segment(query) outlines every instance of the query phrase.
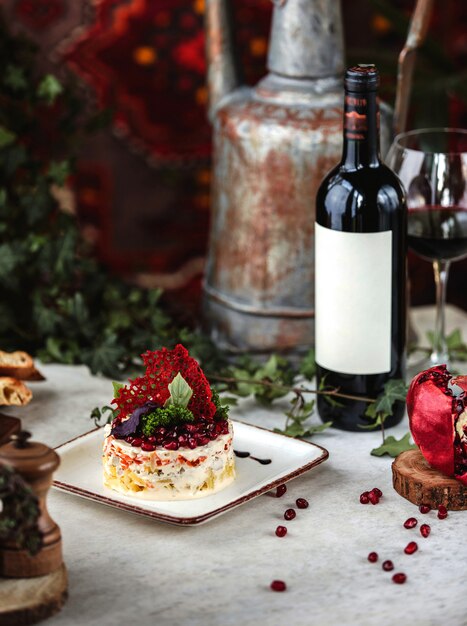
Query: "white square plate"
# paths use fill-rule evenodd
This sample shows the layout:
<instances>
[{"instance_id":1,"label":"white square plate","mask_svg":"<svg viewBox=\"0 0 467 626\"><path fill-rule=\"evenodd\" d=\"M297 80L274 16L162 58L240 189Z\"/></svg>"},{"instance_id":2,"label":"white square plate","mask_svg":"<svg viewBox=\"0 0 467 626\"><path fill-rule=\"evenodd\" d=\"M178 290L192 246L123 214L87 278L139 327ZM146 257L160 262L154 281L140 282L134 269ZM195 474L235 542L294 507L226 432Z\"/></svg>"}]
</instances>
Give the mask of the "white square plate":
<instances>
[{"instance_id":1,"label":"white square plate","mask_svg":"<svg viewBox=\"0 0 467 626\"><path fill-rule=\"evenodd\" d=\"M169 523L180 525L200 524L250 500L308 471L328 459L328 451L318 445L279 434L241 422L233 421L234 433L233 445L236 451L249 452L251 457L236 458L237 477L233 483L218 493L194 500L174 501L159 501L137 500L120 494L104 487L102 477L102 449L104 433L102 428L95 429L57 447L57 451L61 458L61 463L55 475L53 486L58 489L114 507ZM255 459L271 459L270 463L262 464Z\"/></svg>"}]
</instances>

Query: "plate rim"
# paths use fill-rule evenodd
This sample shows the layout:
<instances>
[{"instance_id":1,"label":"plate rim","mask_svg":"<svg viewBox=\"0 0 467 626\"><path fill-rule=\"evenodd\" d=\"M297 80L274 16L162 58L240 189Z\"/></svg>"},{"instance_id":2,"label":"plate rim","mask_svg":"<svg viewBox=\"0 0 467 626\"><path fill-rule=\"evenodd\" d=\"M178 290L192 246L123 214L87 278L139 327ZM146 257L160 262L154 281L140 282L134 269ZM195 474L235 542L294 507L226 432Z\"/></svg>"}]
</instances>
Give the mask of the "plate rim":
<instances>
[{"instance_id":1,"label":"plate rim","mask_svg":"<svg viewBox=\"0 0 467 626\"><path fill-rule=\"evenodd\" d=\"M178 517L145 509L140 506L119 501L58 480L53 480L52 486L61 491L70 493L109 506L154 519L180 526L198 525L231 509L241 505L271 490L284 483L288 482L326 461L329 457L329 451L320 445L303 439L298 439L282 433L278 433L264 427L251 424L242 420L231 420L233 424L240 423L249 427L266 431L274 435L310 445L321 450L321 456L314 460L288 473L284 476L229 502L226 504L204 514L192 517ZM104 426L98 426L90 430L55 446L54 450L58 451L65 446L102 429Z\"/></svg>"}]
</instances>

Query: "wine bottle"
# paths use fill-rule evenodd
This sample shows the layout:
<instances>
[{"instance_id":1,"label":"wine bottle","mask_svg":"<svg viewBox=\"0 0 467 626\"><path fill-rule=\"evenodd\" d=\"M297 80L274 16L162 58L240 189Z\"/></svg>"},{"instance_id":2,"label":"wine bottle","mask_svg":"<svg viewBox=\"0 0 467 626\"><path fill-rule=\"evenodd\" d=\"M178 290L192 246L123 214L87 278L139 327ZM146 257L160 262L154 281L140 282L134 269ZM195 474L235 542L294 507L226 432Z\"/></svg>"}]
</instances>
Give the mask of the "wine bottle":
<instances>
[{"instance_id":1,"label":"wine bottle","mask_svg":"<svg viewBox=\"0 0 467 626\"><path fill-rule=\"evenodd\" d=\"M345 77L344 140L342 160L326 177L318 190L315 231L315 271L316 356L318 385L335 388L358 399L338 399L340 403L331 402L325 395L319 395L317 403L319 415L323 421L332 421L334 427L346 430L359 430L372 422L365 414L368 403L357 398L376 398L382 391L387 380L405 377L406 309L406 243L407 213L404 191L398 178L381 160L379 149L379 112L377 92L379 84L379 75L375 65L358 65L347 70ZM403 418L404 404L399 402L392 415L386 420L385 426L395 425Z\"/></svg>"}]
</instances>

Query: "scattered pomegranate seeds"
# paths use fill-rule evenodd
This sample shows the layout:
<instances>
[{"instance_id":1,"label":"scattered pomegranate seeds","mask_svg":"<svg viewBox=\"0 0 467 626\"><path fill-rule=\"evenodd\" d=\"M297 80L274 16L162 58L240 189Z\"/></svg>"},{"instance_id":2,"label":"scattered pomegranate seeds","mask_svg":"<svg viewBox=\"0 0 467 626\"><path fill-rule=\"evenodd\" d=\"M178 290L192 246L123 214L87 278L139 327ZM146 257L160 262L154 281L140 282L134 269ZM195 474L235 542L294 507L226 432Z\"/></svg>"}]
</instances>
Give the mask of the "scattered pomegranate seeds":
<instances>
[{"instance_id":1,"label":"scattered pomegranate seeds","mask_svg":"<svg viewBox=\"0 0 467 626\"><path fill-rule=\"evenodd\" d=\"M403 584L406 582L407 578L405 574L403 573L397 573L393 575L392 579L394 583L399 584Z\"/></svg>"},{"instance_id":2,"label":"scattered pomegranate seeds","mask_svg":"<svg viewBox=\"0 0 467 626\"><path fill-rule=\"evenodd\" d=\"M404 527L408 529L411 529L417 526L418 522L417 519L412 517L413 518L408 518L404 523Z\"/></svg>"},{"instance_id":3,"label":"scattered pomegranate seeds","mask_svg":"<svg viewBox=\"0 0 467 626\"><path fill-rule=\"evenodd\" d=\"M371 503L371 504L375 505L379 503L379 497L375 491L371 491L368 496L369 500Z\"/></svg>"},{"instance_id":4,"label":"scattered pomegranate seeds","mask_svg":"<svg viewBox=\"0 0 467 626\"><path fill-rule=\"evenodd\" d=\"M372 552L368 554L368 561L370 561L372 563L377 562L378 558L378 554L376 552Z\"/></svg>"},{"instance_id":5,"label":"scattered pomegranate seeds","mask_svg":"<svg viewBox=\"0 0 467 626\"><path fill-rule=\"evenodd\" d=\"M279 485L276 490L276 497L281 497L287 492L287 488L286 485L282 484L284 485Z\"/></svg>"},{"instance_id":6,"label":"scattered pomegranate seeds","mask_svg":"<svg viewBox=\"0 0 467 626\"><path fill-rule=\"evenodd\" d=\"M131 443L132 446L135 447L140 447L142 443L142 439L140 438L134 438Z\"/></svg>"},{"instance_id":7,"label":"scattered pomegranate seeds","mask_svg":"<svg viewBox=\"0 0 467 626\"><path fill-rule=\"evenodd\" d=\"M278 537L284 537L287 533L287 528L284 526L281 525L277 526L275 533Z\"/></svg>"},{"instance_id":8,"label":"scattered pomegranate seeds","mask_svg":"<svg viewBox=\"0 0 467 626\"><path fill-rule=\"evenodd\" d=\"M443 505L439 505L438 510L438 518L440 519L444 519L448 516L448 512L446 507Z\"/></svg>"},{"instance_id":9,"label":"scattered pomegranate seeds","mask_svg":"<svg viewBox=\"0 0 467 626\"><path fill-rule=\"evenodd\" d=\"M308 508L309 504L307 500L303 498L299 498L296 500L296 504L299 509L304 509Z\"/></svg>"},{"instance_id":10,"label":"scattered pomegranate seeds","mask_svg":"<svg viewBox=\"0 0 467 626\"><path fill-rule=\"evenodd\" d=\"M375 487L371 490L379 497L377 498L381 498L383 495L382 491L378 488Z\"/></svg>"},{"instance_id":11,"label":"scattered pomegranate seeds","mask_svg":"<svg viewBox=\"0 0 467 626\"><path fill-rule=\"evenodd\" d=\"M413 542L409 542L404 550L405 553L409 555L413 554L414 553L418 550L418 546L416 542L412 541Z\"/></svg>"},{"instance_id":12,"label":"scattered pomegranate seeds","mask_svg":"<svg viewBox=\"0 0 467 626\"><path fill-rule=\"evenodd\" d=\"M430 506L425 504L421 504L419 507L419 509L420 513L425 514L429 513L431 511L431 507Z\"/></svg>"},{"instance_id":13,"label":"scattered pomegranate seeds","mask_svg":"<svg viewBox=\"0 0 467 626\"><path fill-rule=\"evenodd\" d=\"M427 538L429 535L431 531L431 527L427 524L423 524L420 528L420 534L425 538Z\"/></svg>"},{"instance_id":14,"label":"scattered pomegranate seeds","mask_svg":"<svg viewBox=\"0 0 467 626\"><path fill-rule=\"evenodd\" d=\"M289 521L295 518L296 517L296 513L294 509L290 508L291 509L287 509L284 514L284 519L288 520Z\"/></svg>"},{"instance_id":15,"label":"scattered pomegranate seeds","mask_svg":"<svg viewBox=\"0 0 467 626\"><path fill-rule=\"evenodd\" d=\"M284 581L279 580L275 580L271 583L270 587L273 591L280 592L282 592L286 590L286 585Z\"/></svg>"},{"instance_id":16,"label":"scattered pomegranate seeds","mask_svg":"<svg viewBox=\"0 0 467 626\"><path fill-rule=\"evenodd\" d=\"M393 562L391 560L387 560L383 562L382 567L384 571L392 571L394 568Z\"/></svg>"},{"instance_id":17,"label":"scattered pomegranate seeds","mask_svg":"<svg viewBox=\"0 0 467 626\"><path fill-rule=\"evenodd\" d=\"M369 502L369 492L363 492L360 496L360 503L363 504L368 504Z\"/></svg>"}]
</instances>

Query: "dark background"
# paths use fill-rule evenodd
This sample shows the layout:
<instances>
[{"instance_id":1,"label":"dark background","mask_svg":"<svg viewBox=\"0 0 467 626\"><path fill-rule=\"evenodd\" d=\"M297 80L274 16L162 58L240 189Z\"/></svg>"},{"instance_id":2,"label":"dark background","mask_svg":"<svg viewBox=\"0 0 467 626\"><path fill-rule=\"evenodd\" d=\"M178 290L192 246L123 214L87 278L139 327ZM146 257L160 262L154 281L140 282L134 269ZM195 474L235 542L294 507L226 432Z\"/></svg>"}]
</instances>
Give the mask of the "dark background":
<instances>
[{"instance_id":1,"label":"dark background","mask_svg":"<svg viewBox=\"0 0 467 626\"><path fill-rule=\"evenodd\" d=\"M73 79L91 109L106 108L112 112L112 122L85 146L74 181L77 210L86 236L95 242L98 255L118 273L130 274L140 270L150 270L151 284L162 286L185 311L196 311L207 240L209 209L211 131L207 121L203 22L204 0L4 0L2 4L7 21L14 30L23 31L40 46L42 69ZM446 126L467 128L467 2L456 0L436 0L427 43L418 58L408 128ZM347 63L376 62L382 74L382 98L393 104L398 55L403 45L415 2L406 0L354 0L343 3ZM252 85L264 74L272 4L271 0L233 0L236 43L247 82ZM434 303L434 285L430 264L410 255L412 304ZM453 264L447 300L467 310L467 260Z\"/></svg>"}]
</instances>

